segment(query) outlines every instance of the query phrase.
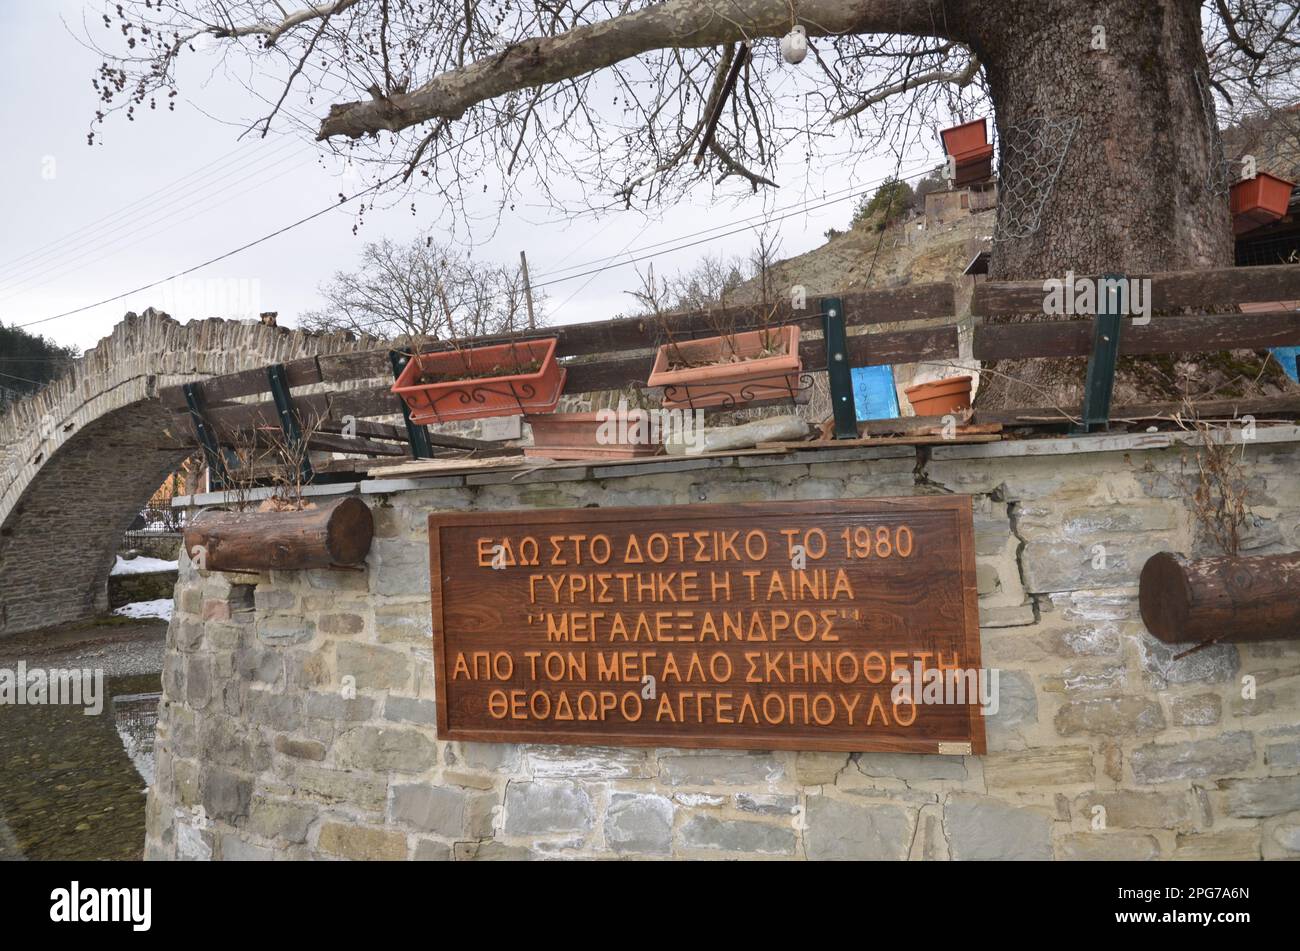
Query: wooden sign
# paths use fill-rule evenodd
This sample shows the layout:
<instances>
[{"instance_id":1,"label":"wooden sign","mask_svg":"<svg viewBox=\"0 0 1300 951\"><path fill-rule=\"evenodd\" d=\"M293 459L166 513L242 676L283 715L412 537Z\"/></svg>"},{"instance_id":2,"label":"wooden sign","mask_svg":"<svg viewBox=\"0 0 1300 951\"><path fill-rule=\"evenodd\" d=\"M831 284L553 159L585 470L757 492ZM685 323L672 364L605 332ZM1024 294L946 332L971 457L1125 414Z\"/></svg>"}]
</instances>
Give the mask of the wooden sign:
<instances>
[{"instance_id":1,"label":"wooden sign","mask_svg":"<svg viewBox=\"0 0 1300 951\"><path fill-rule=\"evenodd\" d=\"M974 682L980 663L972 516L969 496L435 514L428 518L439 736L450 740L759 749L984 753L984 729ZM969 691L963 695L922 688L937 680Z\"/></svg>"}]
</instances>

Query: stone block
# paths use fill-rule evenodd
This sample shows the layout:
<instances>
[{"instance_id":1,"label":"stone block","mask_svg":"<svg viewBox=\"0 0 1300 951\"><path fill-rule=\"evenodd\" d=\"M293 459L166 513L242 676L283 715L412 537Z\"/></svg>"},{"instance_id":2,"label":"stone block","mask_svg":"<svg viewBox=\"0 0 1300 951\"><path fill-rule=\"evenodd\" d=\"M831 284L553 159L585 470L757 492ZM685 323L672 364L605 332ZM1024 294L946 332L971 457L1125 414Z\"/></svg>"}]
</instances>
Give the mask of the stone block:
<instances>
[{"instance_id":1,"label":"stone block","mask_svg":"<svg viewBox=\"0 0 1300 951\"><path fill-rule=\"evenodd\" d=\"M1164 715L1158 701L1143 697L1125 696L1121 697L1086 699L1067 702L1058 711L1054 721L1055 728L1060 735L1069 737L1084 735L1129 736L1153 734L1166 728Z\"/></svg>"},{"instance_id":2,"label":"stone block","mask_svg":"<svg viewBox=\"0 0 1300 951\"><path fill-rule=\"evenodd\" d=\"M1086 820L1091 821L1096 805L1105 808L1106 829L1126 828L1176 829L1192 822L1190 799L1185 792L1170 793L1118 790L1114 791L1095 791L1081 795L1075 799L1075 810Z\"/></svg>"},{"instance_id":3,"label":"stone block","mask_svg":"<svg viewBox=\"0 0 1300 951\"><path fill-rule=\"evenodd\" d=\"M1045 787L1065 786L1091 783L1096 777L1092 750L1084 745L1012 752L990 753L983 759L984 777L989 789L1024 786Z\"/></svg>"},{"instance_id":4,"label":"stone block","mask_svg":"<svg viewBox=\"0 0 1300 951\"><path fill-rule=\"evenodd\" d=\"M944 825L954 860L1040 860L1052 858L1051 835L1052 815L1033 807L1018 807L996 799L963 795L949 796L944 807Z\"/></svg>"},{"instance_id":5,"label":"stone block","mask_svg":"<svg viewBox=\"0 0 1300 951\"><path fill-rule=\"evenodd\" d=\"M1081 861L1148 861L1158 859L1161 853L1160 844L1154 836L1144 834L1123 832L1085 832L1066 835L1057 844L1057 857L1062 860Z\"/></svg>"},{"instance_id":6,"label":"stone block","mask_svg":"<svg viewBox=\"0 0 1300 951\"><path fill-rule=\"evenodd\" d=\"M1170 701L1170 719L1176 726L1209 726L1219 723L1222 713L1222 699L1216 694L1204 693L1191 696L1177 697Z\"/></svg>"},{"instance_id":7,"label":"stone block","mask_svg":"<svg viewBox=\"0 0 1300 951\"><path fill-rule=\"evenodd\" d=\"M1208 739L1166 744L1152 743L1134 749L1129 757L1135 778L1140 783L1148 784L1189 779L1199 779L1245 770L1254 763L1255 755L1253 736L1245 732L1232 732Z\"/></svg>"},{"instance_id":8,"label":"stone block","mask_svg":"<svg viewBox=\"0 0 1300 951\"><path fill-rule=\"evenodd\" d=\"M670 800L660 795L628 793L612 793L603 824L606 844L618 853L659 854L670 852L674 809Z\"/></svg>"},{"instance_id":9,"label":"stone block","mask_svg":"<svg viewBox=\"0 0 1300 951\"><path fill-rule=\"evenodd\" d=\"M718 752L697 754L668 754L660 757L661 779L671 785L693 785L697 786L763 784L779 780L784 774L783 766L774 756L767 754Z\"/></svg>"},{"instance_id":10,"label":"stone block","mask_svg":"<svg viewBox=\"0 0 1300 951\"><path fill-rule=\"evenodd\" d=\"M859 805L821 796L808 796L806 817L807 827L804 835L807 858L811 860L898 860L906 857L911 843L911 823L907 811L895 805Z\"/></svg>"},{"instance_id":11,"label":"stone block","mask_svg":"<svg viewBox=\"0 0 1300 951\"><path fill-rule=\"evenodd\" d=\"M544 781L510 783L507 791L505 805L505 832L510 835L541 835L559 833L589 832L594 822L594 810L590 797L582 787L575 783Z\"/></svg>"},{"instance_id":12,"label":"stone block","mask_svg":"<svg viewBox=\"0 0 1300 951\"><path fill-rule=\"evenodd\" d=\"M797 841L792 827L745 820L726 820L706 815L695 815L681 829L681 843L684 848L715 850L727 852L778 855L792 855Z\"/></svg>"},{"instance_id":13,"label":"stone block","mask_svg":"<svg viewBox=\"0 0 1300 951\"><path fill-rule=\"evenodd\" d=\"M355 684L358 689L393 690L402 690L408 687L412 673L411 658L406 653L376 646L349 642L339 642L337 646L337 672L340 677L350 676L355 678Z\"/></svg>"},{"instance_id":14,"label":"stone block","mask_svg":"<svg viewBox=\"0 0 1300 951\"><path fill-rule=\"evenodd\" d=\"M403 728L362 726L350 729L339 736L334 746L334 754L337 761L345 767L383 772L388 771L411 773L420 773L435 766L437 755L436 745L430 737L416 730Z\"/></svg>"},{"instance_id":15,"label":"stone block","mask_svg":"<svg viewBox=\"0 0 1300 951\"><path fill-rule=\"evenodd\" d=\"M329 821L322 824L319 836L318 849L323 852L343 859L360 860L401 860L407 857L407 843L405 835L397 831L359 826L350 823Z\"/></svg>"}]
</instances>

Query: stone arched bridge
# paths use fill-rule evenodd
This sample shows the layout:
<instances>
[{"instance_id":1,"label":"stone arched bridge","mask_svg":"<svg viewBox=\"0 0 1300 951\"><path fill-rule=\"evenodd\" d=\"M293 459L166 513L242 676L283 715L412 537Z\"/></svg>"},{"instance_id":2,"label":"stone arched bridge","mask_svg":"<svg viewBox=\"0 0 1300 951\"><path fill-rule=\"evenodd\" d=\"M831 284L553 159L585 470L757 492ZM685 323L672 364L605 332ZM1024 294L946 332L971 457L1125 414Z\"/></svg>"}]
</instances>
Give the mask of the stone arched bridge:
<instances>
[{"instance_id":1,"label":"stone arched bridge","mask_svg":"<svg viewBox=\"0 0 1300 951\"><path fill-rule=\"evenodd\" d=\"M82 619L107 609L106 583L121 536L163 480L197 447L188 423L164 409L157 396L163 387L313 355L374 346L375 341L318 335L256 323L212 319L183 324L151 308L140 315L130 314L56 382L31 397L10 405L0 418L0 636Z\"/></svg>"}]
</instances>

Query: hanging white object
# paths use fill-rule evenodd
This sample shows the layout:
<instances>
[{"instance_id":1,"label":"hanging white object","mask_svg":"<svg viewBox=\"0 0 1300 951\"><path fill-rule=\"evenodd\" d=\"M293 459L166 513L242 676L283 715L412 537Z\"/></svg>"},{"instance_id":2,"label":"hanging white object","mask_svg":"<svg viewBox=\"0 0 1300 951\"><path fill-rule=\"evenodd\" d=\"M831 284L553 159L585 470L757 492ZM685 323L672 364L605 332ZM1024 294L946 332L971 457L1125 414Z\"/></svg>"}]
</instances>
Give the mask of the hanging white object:
<instances>
[{"instance_id":1,"label":"hanging white object","mask_svg":"<svg viewBox=\"0 0 1300 951\"><path fill-rule=\"evenodd\" d=\"M792 64L799 64L806 58L808 47L807 35L804 25L795 25L789 33L780 39L780 47L782 55L786 62Z\"/></svg>"}]
</instances>

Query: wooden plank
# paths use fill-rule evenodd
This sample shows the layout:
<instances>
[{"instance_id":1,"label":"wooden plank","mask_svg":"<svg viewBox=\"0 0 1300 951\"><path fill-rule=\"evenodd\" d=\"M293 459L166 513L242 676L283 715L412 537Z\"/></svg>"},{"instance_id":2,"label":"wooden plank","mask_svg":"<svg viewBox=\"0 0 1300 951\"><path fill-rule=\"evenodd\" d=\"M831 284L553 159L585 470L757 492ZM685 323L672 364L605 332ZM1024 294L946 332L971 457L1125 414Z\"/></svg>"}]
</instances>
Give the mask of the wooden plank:
<instances>
[{"instance_id":1,"label":"wooden plank","mask_svg":"<svg viewBox=\"0 0 1300 951\"><path fill-rule=\"evenodd\" d=\"M665 332L652 318L638 317L547 327L525 333L477 337L460 342L459 346L473 346L540 337L556 337L558 357L588 356L649 349L658 346ZM844 305L848 325L867 325L951 317L955 312L954 288L949 282L936 282L895 288L838 294ZM665 315L664 319L673 332L685 337L715 335L720 325L742 330L759 328L774 323L797 323L809 329L821 329L821 315L816 310L816 298L809 298L809 307L795 312L786 298L767 307L751 304L721 309L708 315L697 312ZM322 378L326 383L388 376L387 349L327 355L318 358ZM453 346L448 342L430 341L421 345L420 350L444 350Z\"/></svg>"},{"instance_id":2,"label":"wooden plank","mask_svg":"<svg viewBox=\"0 0 1300 951\"><path fill-rule=\"evenodd\" d=\"M1300 395L1278 395L1280 396L1196 401L1194 405L1196 416L1203 419L1232 419L1244 416L1292 418L1300 417ZM1032 407L1002 410L985 410L976 406L975 417L982 423L1000 423L1007 427L1061 423L1066 425L1071 419L1056 407ZM1135 404L1113 407L1110 416L1112 420L1129 420L1152 421L1167 420L1186 412L1186 404L1178 402Z\"/></svg>"},{"instance_id":3,"label":"wooden plank","mask_svg":"<svg viewBox=\"0 0 1300 951\"><path fill-rule=\"evenodd\" d=\"M405 442L409 441L409 436L405 428L383 423L379 423L355 418L349 423L339 419L328 418L318 421L317 428L319 432L330 433L340 433L351 425L356 436L369 437Z\"/></svg>"},{"instance_id":4,"label":"wooden plank","mask_svg":"<svg viewBox=\"0 0 1300 951\"><path fill-rule=\"evenodd\" d=\"M1300 344L1300 312L1159 317L1144 325L1125 324L1121 332L1120 353L1124 355L1252 349ZM1092 351L1092 320L1058 321L989 325L975 328L974 357L983 361L1008 359L1085 357Z\"/></svg>"},{"instance_id":5,"label":"wooden plank","mask_svg":"<svg viewBox=\"0 0 1300 951\"><path fill-rule=\"evenodd\" d=\"M1152 275L1130 275L1130 279L1151 280L1151 304L1154 311L1185 307L1212 309L1239 303L1276 301L1300 297L1300 265L1272 265L1258 267L1224 268L1168 272ZM976 285L970 312L979 316L1010 314L1042 314L1045 295L1044 280L987 283ZM1097 279L1078 276L1076 281ZM1054 279L1063 280L1066 275L1054 275Z\"/></svg>"},{"instance_id":6,"label":"wooden plank","mask_svg":"<svg viewBox=\"0 0 1300 951\"><path fill-rule=\"evenodd\" d=\"M389 348L321 355L317 358L323 382L332 383L364 379L378 379L391 380L392 370L388 356Z\"/></svg>"},{"instance_id":7,"label":"wooden plank","mask_svg":"<svg viewBox=\"0 0 1300 951\"><path fill-rule=\"evenodd\" d=\"M332 421L329 428L341 428L342 417L351 416L357 420L359 436L362 417L387 416L398 412L395 395L385 386L344 392L296 397L294 403L306 426L313 426L313 420L328 419ZM209 410L207 415L228 443L235 433L266 426L278 426L278 413L272 400L253 404L233 404ZM429 436L432 446L472 450L500 448L499 443L430 431ZM385 435L394 428L388 427L372 435Z\"/></svg>"},{"instance_id":8,"label":"wooden plank","mask_svg":"<svg viewBox=\"0 0 1300 951\"><path fill-rule=\"evenodd\" d=\"M913 363L951 359L959 356L958 329L955 325L913 330L853 335L848 340L850 361L854 367ZM821 341L809 341L812 352L805 356L805 366L825 366L825 348ZM804 354L802 344L799 351Z\"/></svg>"},{"instance_id":9,"label":"wooden plank","mask_svg":"<svg viewBox=\"0 0 1300 951\"><path fill-rule=\"evenodd\" d=\"M828 450L859 447L866 447L890 445L921 445L944 444L985 443L1000 441L1003 437L996 433L958 433L949 437L938 434L926 434L920 433L888 436L863 437L855 439L807 441L803 442L783 441L758 444L757 448L762 450L779 449L815 450L824 449Z\"/></svg>"},{"instance_id":10,"label":"wooden plank","mask_svg":"<svg viewBox=\"0 0 1300 951\"><path fill-rule=\"evenodd\" d=\"M319 433L308 436L308 448L317 450L373 456L411 457L407 447L392 443L380 442L358 437L345 437Z\"/></svg>"},{"instance_id":11,"label":"wooden plank","mask_svg":"<svg viewBox=\"0 0 1300 951\"><path fill-rule=\"evenodd\" d=\"M246 396L270 391L266 368L260 367L202 380L200 384L205 404L210 406L235 397ZM316 356L286 362L284 366L290 388L322 382L322 377ZM159 399L168 409L178 412L187 408L182 386L164 387L159 393Z\"/></svg>"},{"instance_id":12,"label":"wooden plank","mask_svg":"<svg viewBox=\"0 0 1300 951\"><path fill-rule=\"evenodd\" d=\"M950 317L956 315L955 286L948 282L934 282L894 288L824 295L839 297L844 305L846 322L850 325L875 324Z\"/></svg>"},{"instance_id":13,"label":"wooden plank","mask_svg":"<svg viewBox=\"0 0 1300 951\"><path fill-rule=\"evenodd\" d=\"M974 691L944 703L910 703L896 696L900 670L929 684L940 662L967 672L981 668L972 508L969 495L898 498L429 514L431 601L438 737L460 741L756 749L984 753L984 725ZM610 651L623 627L655 650ZM791 545L807 546L807 570L791 570ZM692 680L684 672L691 662L706 665ZM644 684L654 682L656 696L643 700Z\"/></svg>"}]
</instances>

